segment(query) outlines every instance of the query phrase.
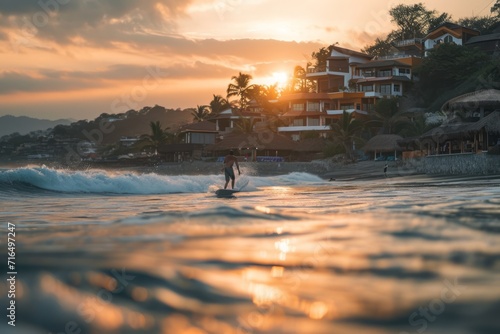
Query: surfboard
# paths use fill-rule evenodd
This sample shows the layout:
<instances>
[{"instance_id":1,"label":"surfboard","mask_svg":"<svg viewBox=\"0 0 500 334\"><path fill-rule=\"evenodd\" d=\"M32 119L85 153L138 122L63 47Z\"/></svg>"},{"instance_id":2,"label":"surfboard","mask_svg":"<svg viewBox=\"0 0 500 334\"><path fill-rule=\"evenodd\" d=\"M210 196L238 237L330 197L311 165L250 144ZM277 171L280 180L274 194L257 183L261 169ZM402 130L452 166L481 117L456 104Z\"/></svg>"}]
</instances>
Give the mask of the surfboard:
<instances>
[{"instance_id":1,"label":"surfboard","mask_svg":"<svg viewBox=\"0 0 500 334\"><path fill-rule=\"evenodd\" d=\"M243 184L237 189L218 189L215 193L217 197L234 197L234 194L239 192L248 185L249 181L250 180L245 180Z\"/></svg>"},{"instance_id":2,"label":"surfboard","mask_svg":"<svg viewBox=\"0 0 500 334\"><path fill-rule=\"evenodd\" d=\"M215 193L217 197L230 197L234 196L235 193L239 192L239 190L231 189L218 189Z\"/></svg>"}]
</instances>

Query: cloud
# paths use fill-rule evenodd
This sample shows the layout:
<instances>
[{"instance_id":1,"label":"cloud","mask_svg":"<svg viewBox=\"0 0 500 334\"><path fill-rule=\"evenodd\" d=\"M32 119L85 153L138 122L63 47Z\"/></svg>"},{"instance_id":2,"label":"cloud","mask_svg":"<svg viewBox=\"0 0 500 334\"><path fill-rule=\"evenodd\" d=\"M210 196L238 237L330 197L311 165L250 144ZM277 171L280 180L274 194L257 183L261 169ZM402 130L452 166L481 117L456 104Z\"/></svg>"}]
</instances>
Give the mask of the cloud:
<instances>
[{"instance_id":1,"label":"cloud","mask_svg":"<svg viewBox=\"0 0 500 334\"><path fill-rule=\"evenodd\" d=\"M5 94L21 92L39 92L62 91L68 91L77 89L92 88L98 87L103 85L96 82L85 81L79 80L75 80L61 73L57 75L45 75L42 73L37 73L33 75L12 71L0 73L0 94Z\"/></svg>"},{"instance_id":2,"label":"cloud","mask_svg":"<svg viewBox=\"0 0 500 334\"><path fill-rule=\"evenodd\" d=\"M91 43L95 40L102 42L103 38L112 41L114 36L122 40L124 35L139 35L151 31L158 31L170 33L175 31L175 22L176 18L183 15L186 9L194 0L123 0L119 1L109 0L24 0L22 1L1 1L0 6L0 27L14 30L14 32L62 44L68 44L76 37L83 37Z\"/></svg>"}]
</instances>

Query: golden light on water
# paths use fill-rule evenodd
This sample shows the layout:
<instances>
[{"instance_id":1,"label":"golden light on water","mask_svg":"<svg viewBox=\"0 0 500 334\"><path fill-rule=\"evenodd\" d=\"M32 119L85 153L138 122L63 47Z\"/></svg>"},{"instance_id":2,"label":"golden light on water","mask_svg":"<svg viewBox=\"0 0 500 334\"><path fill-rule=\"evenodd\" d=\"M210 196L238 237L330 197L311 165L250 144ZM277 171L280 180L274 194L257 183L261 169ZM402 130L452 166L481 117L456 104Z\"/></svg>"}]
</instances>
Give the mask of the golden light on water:
<instances>
[{"instance_id":1,"label":"golden light on water","mask_svg":"<svg viewBox=\"0 0 500 334\"><path fill-rule=\"evenodd\" d=\"M283 276L285 269L284 267L280 266L273 266L271 269L271 275L273 278L282 277L284 277Z\"/></svg>"},{"instance_id":2,"label":"golden light on water","mask_svg":"<svg viewBox=\"0 0 500 334\"><path fill-rule=\"evenodd\" d=\"M322 302L316 302L312 303L309 309L309 314L308 314L310 318L318 320L323 318L327 313L328 311L328 307Z\"/></svg>"}]
</instances>

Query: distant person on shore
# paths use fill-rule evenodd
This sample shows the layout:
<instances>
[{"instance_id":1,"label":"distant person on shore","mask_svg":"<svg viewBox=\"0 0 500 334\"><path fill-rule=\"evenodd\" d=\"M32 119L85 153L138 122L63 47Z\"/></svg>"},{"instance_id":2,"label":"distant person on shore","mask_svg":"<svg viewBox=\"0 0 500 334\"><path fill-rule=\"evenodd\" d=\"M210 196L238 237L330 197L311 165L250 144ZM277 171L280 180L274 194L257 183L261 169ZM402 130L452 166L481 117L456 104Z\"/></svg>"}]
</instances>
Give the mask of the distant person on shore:
<instances>
[{"instance_id":1,"label":"distant person on shore","mask_svg":"<svg viewBox=\"0 0 500 334\"><path fill-rule=\"evenodd\" d=\"M224 189L226 189L230 179L231 181L231 189L234 189L235 179L235 174L233 169L233 165L236 165L238 171L238 175L240 175L241 174L238 162L236 156L233 155L232 149L229 153L229 155L225 156L224 161L224 167L220 170L224 170L225 176L225 181Z\"/></svg>"},{"instance_id":2,"label":"distant person on shore","mask_svg":"<svg viewBox=\"0 0 500 334\"><path fill-rule=\"evenodd\" d=\"M387 173L388 165L387 162L384 167L384 173L385 177L387 177Z\"/></svg>"}]
</instances>

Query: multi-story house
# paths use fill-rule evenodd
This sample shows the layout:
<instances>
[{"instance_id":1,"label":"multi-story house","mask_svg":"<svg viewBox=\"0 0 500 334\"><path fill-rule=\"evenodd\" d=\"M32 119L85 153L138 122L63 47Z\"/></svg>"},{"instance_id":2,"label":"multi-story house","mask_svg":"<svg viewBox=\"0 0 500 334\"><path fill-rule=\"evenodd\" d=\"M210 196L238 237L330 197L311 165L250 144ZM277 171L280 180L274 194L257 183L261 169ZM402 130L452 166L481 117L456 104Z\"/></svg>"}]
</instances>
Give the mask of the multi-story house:
<instances>
[{"instance_id":1,"label":"multi-story house","mask_svg":"<svg viewBox=\"0 0 500 334\"><path fill-rule=\"evenodd\" d=\"M445 22L440 25L428 33L428 34L425 38L424 44L425 50L425 55L427 56L429 51L437 47L441 44L446 43L453 43L459 45L465 45L472 37L481 35L479 31L461 26L455 23Z\"/></svg>"},{"instance_id":2,"label":"multi-story house","mask_svg":"<svg viewBox=\"0 0 500 334\"><path fill-rule=\"evenodd\" d=\"M330 129L330 124L340 118L344 111L351 113L356 117L364 118L375 110L377 99L402 96L414 79L413 68L420 63L421 58L416 56L421 48L420 41L411 40L417 46L408 44L401 50L395 48L395 55L372 60L371 56L358 52L334 46L324 68L308 68L307 79L316 81L316 92L290 94L282 97L280 101L288 103L287 109L283 117L288 119L288 126L279 127L277 131L291 135L294 140L300 139L300 134L309 131L316 131L325 135Z\"/></svg>"},{"instance_id":3,"label":"multi-story house","mask_svg":"<svg viewBox=\"0 0 500 334\"><path fill-rule=\"evenodd\" d=\"M356 90L365 93L365 98L372 97L380 98L398 96L403 96L408 89L410 84L414 79L413 72L413 68L421 62L421 58L410 55L396 55L392 57L388 56L383 59L376 60L357 66L360 74L360 78L352 80L356 83ZM367 111L372 111L369 106Z\"/></svg>"}]
</instances>

